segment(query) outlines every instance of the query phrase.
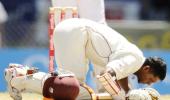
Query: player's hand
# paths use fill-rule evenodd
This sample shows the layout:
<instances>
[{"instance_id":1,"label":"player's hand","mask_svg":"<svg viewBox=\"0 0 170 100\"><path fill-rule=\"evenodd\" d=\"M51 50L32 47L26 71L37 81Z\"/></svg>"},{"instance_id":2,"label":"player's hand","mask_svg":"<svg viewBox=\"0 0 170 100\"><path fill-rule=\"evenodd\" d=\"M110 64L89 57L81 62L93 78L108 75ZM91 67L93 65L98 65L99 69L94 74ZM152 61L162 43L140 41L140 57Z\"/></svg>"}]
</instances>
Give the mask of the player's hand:
<instances>
[{"instance_id":1,"label":"player's hand","mask_svg":"<svg viewBox=\"0 0 170 100\"><path fill-rule=\"evenodd\" d=\"M160 100L160 96L159 91L158 93L155 89L151 88L143 88L139 89L136 89L129 91L127 95L126 96L126 100Z\"/></svg>"},{"instance_id":2,"label":"player's hand","mask_svg":"<svg viewBox=\"0 0 170 100\"><path fill-rule=\"evenodd\" d=\"M109 68L100 72L100 76L101 76L106 73L109 73L112 77L116 76L116 75L115 71L111 68Z\"/></svg>"}]
</instances>

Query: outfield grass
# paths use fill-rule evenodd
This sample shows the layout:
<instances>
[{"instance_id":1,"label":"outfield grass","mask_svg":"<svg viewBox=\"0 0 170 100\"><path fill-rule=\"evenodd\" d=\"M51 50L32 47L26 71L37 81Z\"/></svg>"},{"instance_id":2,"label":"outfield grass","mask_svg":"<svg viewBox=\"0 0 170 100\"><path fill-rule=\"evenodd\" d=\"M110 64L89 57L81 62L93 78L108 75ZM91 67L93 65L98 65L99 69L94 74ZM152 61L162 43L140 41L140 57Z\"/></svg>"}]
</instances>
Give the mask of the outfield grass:
<instances>
[{"instance_id":1,"label":"outfield grass","mask_svg":"<svg viewBox=\"0 0 170 100\"><path fill-rule=\"evenodd\" d=\"M23 99L21 100L42 100L42 96L38 94L30 93L23 93ZM14 100L12 99L11 98L8 94L9 93L0 93L0 100ZM162 95L161 98L161 100L170 100L170 95Z\"/></svg>"}]
</instances>

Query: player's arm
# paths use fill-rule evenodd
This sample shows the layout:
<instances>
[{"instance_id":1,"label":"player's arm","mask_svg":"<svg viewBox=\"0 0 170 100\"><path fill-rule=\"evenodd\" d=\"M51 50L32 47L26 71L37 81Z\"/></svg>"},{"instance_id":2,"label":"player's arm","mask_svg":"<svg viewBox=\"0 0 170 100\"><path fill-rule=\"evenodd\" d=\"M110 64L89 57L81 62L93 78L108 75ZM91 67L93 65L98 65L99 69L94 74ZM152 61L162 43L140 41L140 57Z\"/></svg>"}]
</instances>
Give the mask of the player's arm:
<instances>
[{"instance_id":1,"label":"player's arm","mask_svg":"<svg viewBox=\"0 0 170 100\"><path fill-rule=\"evenodd\" d=\"M119 85L122 87L126 94L127 92L128 94L128 92L130 89L129 85L127 84L129 84L128 81L128 77L125 77L125 78L118 80ZM116 74L114 70L110 68L108 68L107 71L112 77L116 76Z\"/></svg>"},{"instance_id":2,"label":"player's arm","mask_svg":"<svg viewBox=\"0 0 170 100\"><path fill-rule=\"evenodd\" d=\"M124 87L126 92L127 89L128 91L128 79L127 77L132 74L139 70L143 63L145 59L143 56L132 54L127 53L126 55L125 53L123 57L121 54L121 57L117 56L119 57L115 58L111 61L106 65L107 69L112 70L113 70L117 80L120 80L120 85L121 83L123 87L122 88Z\"/></svg>"},{"instance_id":3,"label":"player's arm","mask_svg":"<svg viewBox=\"0 0 170 100\"><path fill-rule=\"evenodd\" d=\"M129 85L128 84L128 77L124 78L119 80L118 81L120 85L124 90L126 94L127 94L130 89Z\"/></svg>"}]
</instances>

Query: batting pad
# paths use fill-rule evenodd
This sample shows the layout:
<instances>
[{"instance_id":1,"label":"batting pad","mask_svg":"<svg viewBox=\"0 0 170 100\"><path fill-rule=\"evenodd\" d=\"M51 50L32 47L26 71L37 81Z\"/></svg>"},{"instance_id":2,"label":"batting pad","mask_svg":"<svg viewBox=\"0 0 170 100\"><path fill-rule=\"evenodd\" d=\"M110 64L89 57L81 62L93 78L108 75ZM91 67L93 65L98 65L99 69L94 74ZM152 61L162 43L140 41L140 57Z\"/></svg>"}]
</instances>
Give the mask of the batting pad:
<instances>
[{"instance_id":1,"label":"batting pad","mask_svg":"<svg viewBox=\"0 0 170 100\"><path fill-rule=\"evenodd\" d=\"M109 94L113 96L114 95L118 95L121 90L121 89L116 79L116 77L112 77L109 73L106 73L100 76L99 74L97 77L98 79Z\"/></svg>"}]
</instances>

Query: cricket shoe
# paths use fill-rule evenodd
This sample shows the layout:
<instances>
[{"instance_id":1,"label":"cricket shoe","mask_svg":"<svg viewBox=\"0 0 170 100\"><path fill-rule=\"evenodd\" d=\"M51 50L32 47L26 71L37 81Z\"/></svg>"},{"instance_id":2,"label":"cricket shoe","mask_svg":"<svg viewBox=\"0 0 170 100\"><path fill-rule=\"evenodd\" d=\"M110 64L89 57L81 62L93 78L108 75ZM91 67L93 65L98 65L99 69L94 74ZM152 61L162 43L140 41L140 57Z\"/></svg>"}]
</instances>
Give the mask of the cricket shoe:
<instances>
[{"instance_id":1,"label":"cricket shoe","mask_svg":"<svg viewBox=\"0 0 170 100\"><path fill-rule=\"evenodd\" d=\"M17 73L16 68L8 68L6 69L5 69L4 73L5 79L7 83L8 89L8 91L10 95L13 99L14 100L22 100L22 96L19 90L17 89L13 86L12 86L11 82L15 77L16 79Z\"/></svg>"}]
</instances>

